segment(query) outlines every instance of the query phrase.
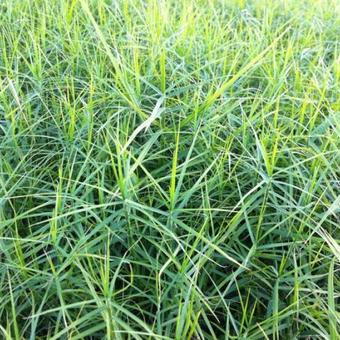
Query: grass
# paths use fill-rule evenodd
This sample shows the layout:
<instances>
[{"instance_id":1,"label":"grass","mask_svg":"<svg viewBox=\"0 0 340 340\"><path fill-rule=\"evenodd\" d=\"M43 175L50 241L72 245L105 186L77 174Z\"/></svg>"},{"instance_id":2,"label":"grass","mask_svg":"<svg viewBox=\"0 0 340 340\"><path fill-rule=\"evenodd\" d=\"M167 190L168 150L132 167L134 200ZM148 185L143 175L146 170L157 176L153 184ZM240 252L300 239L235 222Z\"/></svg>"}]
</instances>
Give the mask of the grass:
<instances>
[{"instance_id":1,"label":"grass","mask_svg":"<svg viewBox=\"0 0 340 340\"><path fill-rule=\"evenodd\" d=\"M336 0L292 1L194 0L116 0L3 0L0 6L0 339L329 339L340 339L340 217L340 3Z\"/></svg>"}]
</instances>

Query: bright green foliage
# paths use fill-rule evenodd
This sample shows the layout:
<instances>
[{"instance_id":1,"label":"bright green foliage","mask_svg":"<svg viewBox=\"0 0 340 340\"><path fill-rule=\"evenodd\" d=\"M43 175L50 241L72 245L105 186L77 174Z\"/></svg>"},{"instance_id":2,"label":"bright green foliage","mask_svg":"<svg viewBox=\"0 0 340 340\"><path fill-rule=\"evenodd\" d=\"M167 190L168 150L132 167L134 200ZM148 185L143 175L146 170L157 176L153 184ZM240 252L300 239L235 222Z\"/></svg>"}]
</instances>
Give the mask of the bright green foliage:
<instances>
[{"instance_id":1,"label":"bright green foliage","mask_svg":"<svg viewBox=\"0 0 340 340\"><path fill-rule=\"evenodd\" d=\"M1 0L0 5L0 335L1 339L311 339L340 339L340 1L330 0Z\"/></svg>"}]
</instances>

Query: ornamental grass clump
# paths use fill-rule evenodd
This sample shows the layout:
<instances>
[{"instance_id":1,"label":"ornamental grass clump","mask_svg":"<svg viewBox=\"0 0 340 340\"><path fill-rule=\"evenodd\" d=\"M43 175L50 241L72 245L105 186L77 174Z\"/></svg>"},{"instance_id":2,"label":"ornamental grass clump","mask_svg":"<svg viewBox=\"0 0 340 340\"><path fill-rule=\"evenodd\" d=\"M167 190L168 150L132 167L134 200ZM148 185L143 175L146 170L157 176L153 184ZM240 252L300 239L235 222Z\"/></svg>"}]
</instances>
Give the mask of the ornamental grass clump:
<instances>
[{"instance_id":1,"label":"ornamental grass clump","mask_svg":"<svg viewBox=\"0 0 340 340\"><path fill-rule=\"evenodd\" d=\"M340 47L340 3L336 0L248 0L144 0L3 0L0 4L0 339L192 339L340 339L340 334Z\"/></svg>"}]
</instances>

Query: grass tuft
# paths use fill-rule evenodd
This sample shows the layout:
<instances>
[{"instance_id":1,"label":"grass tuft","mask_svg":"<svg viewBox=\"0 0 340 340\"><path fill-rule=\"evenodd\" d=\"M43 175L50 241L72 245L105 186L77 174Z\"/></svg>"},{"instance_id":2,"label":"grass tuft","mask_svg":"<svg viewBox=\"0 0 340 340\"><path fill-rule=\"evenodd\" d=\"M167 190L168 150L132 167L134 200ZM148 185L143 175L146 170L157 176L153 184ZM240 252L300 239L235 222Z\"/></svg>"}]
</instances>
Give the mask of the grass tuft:
<instances>
[{"instance_id":1,"label":"grass tuft","mask_svg":"<svg viewBox=\"0 0 340 340\"><path fill-rule=\"evenodd\" d=\"M340 3L336 0L208 0L116 0L2 0L0 6L0 337L6 339L296 339L340 339L340 334L340 217Z\"/></svg>"}]
</instances>

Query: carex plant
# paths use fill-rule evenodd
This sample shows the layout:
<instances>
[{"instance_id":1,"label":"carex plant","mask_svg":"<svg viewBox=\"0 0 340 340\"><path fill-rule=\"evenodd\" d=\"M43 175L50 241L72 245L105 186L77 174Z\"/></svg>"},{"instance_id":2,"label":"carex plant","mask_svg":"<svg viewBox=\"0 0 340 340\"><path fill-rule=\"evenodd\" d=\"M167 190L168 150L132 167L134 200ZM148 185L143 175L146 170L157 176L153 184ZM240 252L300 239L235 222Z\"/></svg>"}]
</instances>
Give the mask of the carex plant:
<instances>
[{"instance_id":1,"label":"carex plant","mask_svg":"<svg viewBox=\"0 0 340 340\"><path fill-rule=\"evenodd\" d=\"M340 4L338 0L248 0L48 0L2 0L0 8L0 339L339 339L340 253Z\"/></svg>"}]
</instances>

